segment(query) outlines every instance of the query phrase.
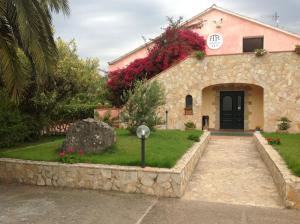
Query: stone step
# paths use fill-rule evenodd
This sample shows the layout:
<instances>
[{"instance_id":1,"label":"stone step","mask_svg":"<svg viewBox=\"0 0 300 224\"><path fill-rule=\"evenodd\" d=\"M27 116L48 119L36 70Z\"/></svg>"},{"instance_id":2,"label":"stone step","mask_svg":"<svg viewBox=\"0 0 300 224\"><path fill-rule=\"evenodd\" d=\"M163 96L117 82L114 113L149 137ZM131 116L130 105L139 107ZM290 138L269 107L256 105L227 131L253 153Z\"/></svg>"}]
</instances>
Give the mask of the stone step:
<instances>
[{"instance_id":1,"label":"stone step","mask_svg":"<svg viewBox=\"0 0 300 224\"><path fill-rule=\"evenodd\" d=\"M213 136L253 136L253 132L244 132L240 131L242 132L230 131L212 131L211 134Z\"/></svg>"}]
</instances>

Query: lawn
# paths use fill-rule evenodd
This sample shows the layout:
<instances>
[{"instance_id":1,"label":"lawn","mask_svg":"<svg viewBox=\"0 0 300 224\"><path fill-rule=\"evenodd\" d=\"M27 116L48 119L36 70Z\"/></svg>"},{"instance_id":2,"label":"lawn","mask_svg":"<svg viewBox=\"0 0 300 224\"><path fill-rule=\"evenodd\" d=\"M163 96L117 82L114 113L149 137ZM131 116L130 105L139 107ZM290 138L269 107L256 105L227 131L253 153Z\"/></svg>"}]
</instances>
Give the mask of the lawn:
<instances>
[{"instance_id":1,"label":"lawn","mask_svg":"<svg viewBox=\"0 0 300 224\"><path fill-rule=\"evenodd\" d=\"M285 161L289 167L295 175L300 176L300 134L288 134L268 133L263 133L263 136L267 138L271 137L272 138L280 138L282 144L278 145L273 145L273 146L279 153Z\"/></svg>"},{"instance_id":2,"label":"lawn","mask_svg":"<svg viewBox=\"0 0 300 224\"><path fill-rule=\"evenodd\" d=\"M169 130L157 130L159 131L152 132L150 136L146 141L146 166L172 168L181 157L195 142L187 139L190 134L201 135L201 131L195 130L191 131ZM114 145L105 152L101 154L86 154L81 157L80 162L89 163L107 164L130 165L140 165L140 141L136 136L130 135L127 130L117 130L117 143ZM44 139L39 142L24 146L19 146L15 148L0 151L0 157L5 158L13 158L40 161L59 161L59 149L64 139L62 136L58 138L54 138Z\"/></svg>"}]
</instances>

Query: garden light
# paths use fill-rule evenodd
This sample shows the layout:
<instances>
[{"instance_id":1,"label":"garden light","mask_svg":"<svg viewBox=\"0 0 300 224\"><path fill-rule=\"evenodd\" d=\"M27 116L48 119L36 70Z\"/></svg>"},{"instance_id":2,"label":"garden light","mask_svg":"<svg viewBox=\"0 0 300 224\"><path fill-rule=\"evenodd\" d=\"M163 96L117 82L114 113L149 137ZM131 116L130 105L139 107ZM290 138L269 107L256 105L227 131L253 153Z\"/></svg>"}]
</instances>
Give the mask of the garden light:
<instances>
[{"instance_id":1,"label":"garden light","mask_svg":"<svg viewBox=\"0 0 300 224\"><path fill-rule=\"evenodd\" d=\"M137 129L136 133L138 138L142 139L141 140L141 167L144 168L145 166L145 139L149 137L150 133L150 129L146 126L144 125L140 125Z\"/></svg>"},{"instance_id":2,"label":"garden light","mask_svg":"<svg viewBox=\"0 0 300 224\"><path fill-rule=\"evenodd\" d=\"M168 110L166 110L165 113L166 125L166 129L168 129Z\"/></svg>"}]
</instances>

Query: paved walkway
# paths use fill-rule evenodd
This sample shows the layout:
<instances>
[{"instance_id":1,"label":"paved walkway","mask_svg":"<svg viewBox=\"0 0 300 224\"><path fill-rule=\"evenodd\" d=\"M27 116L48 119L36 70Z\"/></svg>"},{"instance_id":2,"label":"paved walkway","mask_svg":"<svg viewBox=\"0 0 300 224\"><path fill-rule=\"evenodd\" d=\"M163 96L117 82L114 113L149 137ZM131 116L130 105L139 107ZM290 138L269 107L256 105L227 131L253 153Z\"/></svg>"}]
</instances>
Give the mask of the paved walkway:
<instances>
[{"instance_id":1,"label":"paved walkway","mask_svg":"<svg viewBox=\"0 0 300 224\"><path fill-rule=\"evenodd\" d=\"M269 172L261 159L259 154L255 147L254 141L252 137L239 137L213 136L203 156L200 160L195 170L183 199L194 200L249 205L271 207L281 207L282 203L279 196L275 185Z\"/></svg>"},{"instance_id":2,"label":"paved walkway","mask_svg":"<svg viewBox=\"0 0 300 224\"><path fill-rule=\"evenodd\" d=\"M277 208L271 208L204 202L191 200L158 198L135 194L129 194L114 192L69 189L45 187L14 185L0 185L0 223L3 224L181 224L185 223L192 224L286 224L300 224L300 211Z\"/></svg>"}]
</instances>

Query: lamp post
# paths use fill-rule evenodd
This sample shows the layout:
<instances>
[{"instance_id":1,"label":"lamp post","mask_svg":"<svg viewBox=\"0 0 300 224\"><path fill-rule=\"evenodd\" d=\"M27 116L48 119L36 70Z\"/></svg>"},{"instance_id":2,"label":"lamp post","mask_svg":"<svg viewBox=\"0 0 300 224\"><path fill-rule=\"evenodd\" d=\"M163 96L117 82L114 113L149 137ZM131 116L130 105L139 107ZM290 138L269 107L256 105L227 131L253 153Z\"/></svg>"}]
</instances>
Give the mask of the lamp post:
<instances>
[{"instance_id":1,"label":"lamp post","mask_svg":"<svg viewBox=\"0 0 300 224\"><path fill-rule=\"evenodd\" d=\"M166 129L168 129L168 110L166 110L165 113L166 125Z\"/></svg>"},{"instance_id":2,"label":"lamp post","mask_svg":"<svg viewBox=\"0 0 300 224\"><path fill-rule=\"evenodd\" d=\"M140 125L137 129L136 133L138 138L142 139L141 140L141 167L144 168L145 166L145 139L149 137L150 133L150 129L146 126L144 125Z\"/></svg>"},{"instance_id":3,"label":"lamp post","mask_svg":"<svg viewBox=\"0 0 300 224\"><path fill-rule=\"evenodd\" d=\"M145 134L143 133L141 137L141 167L144 168L145 166Z\"/></svg>"}]
</instances>

